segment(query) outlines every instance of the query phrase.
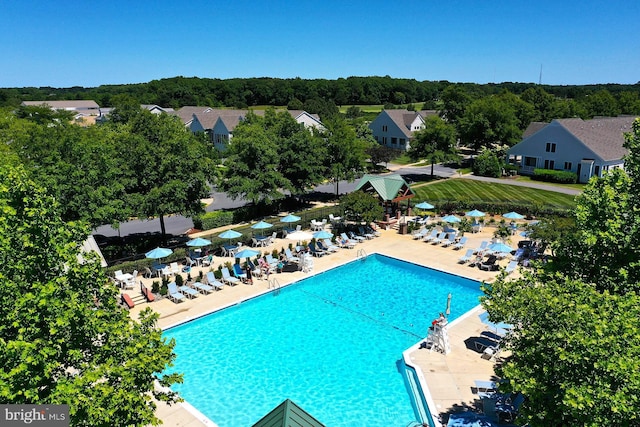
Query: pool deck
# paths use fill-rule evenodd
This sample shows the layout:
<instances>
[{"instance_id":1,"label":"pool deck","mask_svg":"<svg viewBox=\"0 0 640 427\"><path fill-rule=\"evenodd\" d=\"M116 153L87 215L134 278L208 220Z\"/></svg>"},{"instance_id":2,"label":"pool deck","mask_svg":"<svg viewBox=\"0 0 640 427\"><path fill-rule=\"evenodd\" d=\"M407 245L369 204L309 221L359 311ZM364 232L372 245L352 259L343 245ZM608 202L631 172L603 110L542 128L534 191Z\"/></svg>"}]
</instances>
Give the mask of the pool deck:
<instances>
[{"instance_id":1,"label":"pool deck","mask_svg":"<svg viewBox=\"0 0 640 427\"><path fill-rule=\"evenodd\" d=\"M419 347L419 343L405 352L405 360L417 369L420 382L431 396L432 413L437 424L439 418L445 421L449 413L480 408L477 394L473 393L474 380L488 380L494 378L494 362L481 358L479 353L467 347L465 341L489 329L477 316L484 310L478 307L461 318L454 321L448 326L451 352L446 355ZM381 236L359 244L353 249L341 249L335 253L314 259L314 270L310 273L297 272L273 274L282 287L308 276L354 260L359 249L363 249L367 254L378 253L480 281L492 281L498 273L483 271L478 268L459 264L458 259L469 249L478 247L483 240L491 240L495 228L487 227L478 233L466 233L468 240L465 248L459 250L439 246L413 239L411 235L401 235L395 230L381 230ZM160 315L158 324L162 329L181 323L270 291L267 281L254 278L253 285L240 284L233 287L225 286L223 290L177 304L165 298L151 303L138 305L130 311L134 319L142 308L150 307ZM167 426L194 426L213 425L186 404L180 404L169 407L160 403L156 414ZM260 248L263 252L288 246L290 240L278 239L275 244L265 248ZM221 262L234 261L229 257L215 257L213 265L214 270ZM509 244L514 248L522 237L514 235ZM150 288L153 279L143 279L144 283ZM502 267L506 266L508 259L498 261ZM139 289L127 291L132 295L139 294ZM198 268L193 268L192 276L197 274ZM518 275L517 269L512 275ZM208 266L203 271L210 271Z\"/></svg>"}]
</instances>

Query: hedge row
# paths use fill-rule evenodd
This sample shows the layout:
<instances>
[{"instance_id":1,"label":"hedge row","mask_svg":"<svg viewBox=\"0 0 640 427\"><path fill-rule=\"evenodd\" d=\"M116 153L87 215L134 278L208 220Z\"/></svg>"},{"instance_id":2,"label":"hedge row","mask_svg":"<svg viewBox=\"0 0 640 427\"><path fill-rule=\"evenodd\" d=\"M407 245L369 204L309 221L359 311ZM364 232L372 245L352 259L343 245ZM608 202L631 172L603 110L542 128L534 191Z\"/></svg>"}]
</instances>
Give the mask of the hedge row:
<instances>
[{"instance_id":1,"label":"hedge row","mask_svg":"<svg viewBox=\"0 0 640 427\"><path fill-rule=\"evenodd\" d=\"M571 184L576 183L578 178L576 173L565 171L554 170L546 169L539 169L535 169L533 174L532 179L541 181L561 183L569 183Z\"/></svg>"},{"instance_id":2,"label":"hedge row","mask_svg":"<svg viewBox=\"0 0 640 427\"><path fill-rule=\"evenodd\" d=\"M234 216L233 212L229 211L215 211L211 212L208 212L198 217L193 219L195 228L203 230L207 230L229 225L234 223Z\"/></svg>"}]
</instances>

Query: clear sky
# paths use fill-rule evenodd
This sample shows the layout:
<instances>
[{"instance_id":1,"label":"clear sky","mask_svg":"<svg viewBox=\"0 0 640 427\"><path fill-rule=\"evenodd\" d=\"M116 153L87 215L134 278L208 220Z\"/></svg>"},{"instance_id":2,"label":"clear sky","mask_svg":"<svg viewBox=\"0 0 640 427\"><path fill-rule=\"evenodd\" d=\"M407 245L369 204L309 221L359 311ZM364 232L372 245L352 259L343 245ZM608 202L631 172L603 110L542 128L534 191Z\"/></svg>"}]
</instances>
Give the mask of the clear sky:
<instances>
[{"instance_id":1,"label":"clear sky","mask_svg":"<svg viewBox=\"0 0 640 427\"><path fill-rule=\"evenodd\" d=\"M0 87L48 86L61 87L137 83L177 76L212 78L259 77L336 79L342 77L372 75L457 82L538 82L542 71L542 84L637 83L640 79L640 0L579 1L551 0L368 0L263 1L233 0L224 1L114 0L87 2L63 0L0 0Z\"/></svg>"}]
</instances>

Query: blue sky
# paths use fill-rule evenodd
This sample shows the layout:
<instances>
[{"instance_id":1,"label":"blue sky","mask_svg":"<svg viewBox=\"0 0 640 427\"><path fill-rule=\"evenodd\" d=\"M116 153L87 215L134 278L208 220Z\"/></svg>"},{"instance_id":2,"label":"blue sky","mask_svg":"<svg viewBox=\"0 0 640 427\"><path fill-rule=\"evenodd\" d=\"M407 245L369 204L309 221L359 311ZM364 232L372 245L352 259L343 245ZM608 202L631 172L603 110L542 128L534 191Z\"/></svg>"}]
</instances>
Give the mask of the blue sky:
<instances>
[{"instance_id":1,"label":"blue sky","mask_svg":"<svg viewBox=\"0 0 640 427\"><path fill-rule=\"evenodd\" d=\"M223 79L235 77L326 78L373 75L457 82L538 82L542 66L542 82L548 84L635 83L640 81L640 1L487 0L359 1L307 0L225 1L111 0L96 2L0 0L0 87L46 86L61 87L135 83L181 75Z\"/></svg>"}]
</instances>

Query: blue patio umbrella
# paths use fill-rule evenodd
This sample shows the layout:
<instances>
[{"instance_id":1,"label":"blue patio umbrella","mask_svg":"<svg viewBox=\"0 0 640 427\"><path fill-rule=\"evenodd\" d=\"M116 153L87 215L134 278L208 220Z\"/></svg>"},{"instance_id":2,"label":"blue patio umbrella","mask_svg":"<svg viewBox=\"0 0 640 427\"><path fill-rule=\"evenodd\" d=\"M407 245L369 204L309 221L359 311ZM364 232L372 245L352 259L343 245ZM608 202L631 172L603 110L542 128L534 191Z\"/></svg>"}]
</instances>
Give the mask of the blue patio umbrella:
<instances>
[{"instance_id":1,"label":"blue patio umbrella","mask_svg":"<svg viewBox=\"0 0 640 427\"><path fill-rule=\"evenodd\" d=\"M273 225L264 221L259 221L259 222L251 226L252 229L258 230L262 230L267 229L273 227Z\"/></svg>"},{"instance_id":2,"label":"blue patio umbrella","mask_svg":"<svg viewBox=\"0 0 640 427\"><path fill-rule=\"evenodd\" d=\"M323 230L322 230L313 234L313 236L316 240L323 239L329 239L333 237L333 234L327 231Z\"/></svg>"},{"instance_id":3,"label":"blue patio umbrella","mask_svg":"<svg viewBox=\"0 0 640 427\"><path fill-rule=\"evenodd\" d=\"M465 213L466 216L475 217L484 217L486 214L483 212L476 209L473 210Z\"/></svg>"},{"instance_id":4,"label":"blue patio umbrella","mask_svg":"<svg viewBox=\"0 0 640 427\"><path fill-rule=\"evenodd\" d=\"M255 250L246 248L239 252L235 254L235 258L241 259L244 258L250 258L256 256L260 254L260 252L256 251Z\"/></svg>"},{"instance_id":5,"label":"blue patio umbrella","mask_svg":"<svg viewBox=\"0 0 640 427\"><path fill-rule=\"evenodd\" d=\"M301 217L291 214L289 214L281 219L280 222L289 223L291 223L296 222L301 220Z\"/></svg>"},{"instance_id":6,"label":"blue patio umbrella","mask_svg":"<svg viewBox=\"0 0 640 427\"><path fill-rule=\"evenodd\" d=\"M198 238L191 240L185 244L188 246L191 247L199 247L206 246L211 244L210 240L199 237Z\"/></svg>"},{"instance_id":7,"label":"blue patio umbrella","mask_svg":"<svg viewBox=\"0 0 640 427\"><path fill-rule=\"evenodd\" d=\"M442 220L449 223L456 223L461 222L461 219L454 215L448 215L444 217L443 216Z\"/></svg>"},{"instance_id":8,"label":"blue patio umbrella","mask_svg":"<svg viewBox=\"0 0 640 427\"><path fill-rule=\"evenodd\" d=\"M225 239L229 239L229 243L230 243L232 239L238 238L242 236L242 234L234 230L227 230L219 235L218 237Z\"/></svg>"},{"instance_id":9,"label":"blue patio umbrella","mask_svg":"<svg viewBox=\"0 0 640 427\"><path fill-rule=\"evenodd\" d=\"M513 251L514 249L507 245L503 243L499 242L491 244L488 247L491 251L499 253L509 253Z\"/></svg>"},{"instance_id":10,"label":"blue patio umbrella","mask_svg":"<svg viewBox=\"0 0 640 427\"><path fill-rule=\"evenodd\" d=\"M145 253L145 257L151 259L158 259L166 257L173 253L172 249L166 248L157 247L157 248Z\"/></svg>"},{"instance_id":11,"label":"blue patio umbrella","mask_svg":"<svg viewBox=\"0 0 640 427\"><path fill-rule=\"evenodd\" d=\"M433 209L434 207L434 206L426 202L421 202L415 206L416 208L426 210Z\"/></svg>"},{"instance_id":12,"label":"blue patio umbrella","mask_svg":"<svg viewBox=\"0 0 640 427\"><path fill-rule=\"evenodd\" d=\"M524 216L516 212L512 212L514 211L501 215L505 218L510 219L523 219L524 217Z\"/></svg>"}]
</instances>

